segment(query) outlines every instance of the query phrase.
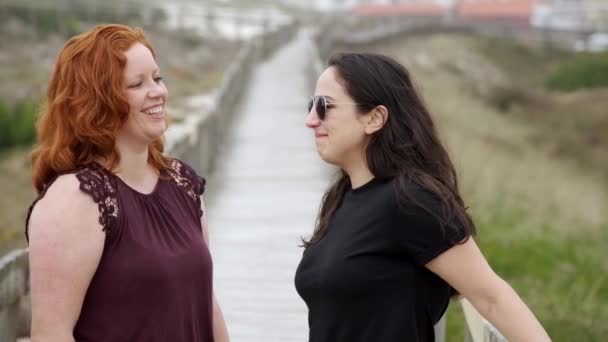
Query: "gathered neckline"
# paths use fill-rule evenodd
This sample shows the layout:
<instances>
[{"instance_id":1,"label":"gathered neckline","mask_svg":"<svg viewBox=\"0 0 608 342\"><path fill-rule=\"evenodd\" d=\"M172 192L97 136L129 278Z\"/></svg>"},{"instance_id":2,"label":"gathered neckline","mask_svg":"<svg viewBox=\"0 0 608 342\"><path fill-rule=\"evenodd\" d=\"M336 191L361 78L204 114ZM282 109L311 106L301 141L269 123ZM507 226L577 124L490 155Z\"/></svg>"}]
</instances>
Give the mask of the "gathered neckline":
<instances>
[{"instance_id":1,"label":"gathered neckline","mask_svg":"<svg viewBox=\"0 0 608 342\"><path fill-rule=\"evenodd\" d=\"M147 197L155 195L158 191L159 185L160 187L161 177L159 176L157 177L155 185L151 192L147 193L142 192L135 189L118 176L114 174L115 177L127 188L138 195L142 196Z\"/></svg>"},{"instance_id":2,"label":"gathered neckline","mask_svg":"<svg viewBox=\"0 0 608 342\"><path fill-rule=\"evenodd\" d=\"M153 196L157 193L160 186L161 181L161 177L160 173L157 177L156 182L151 192L145 193L135 189L120 177L96 161L93 161L92 164L96 167L102 170L112 177L116 179L132 192L140 196L147 197Z\"/></svg>"}]
</instances>

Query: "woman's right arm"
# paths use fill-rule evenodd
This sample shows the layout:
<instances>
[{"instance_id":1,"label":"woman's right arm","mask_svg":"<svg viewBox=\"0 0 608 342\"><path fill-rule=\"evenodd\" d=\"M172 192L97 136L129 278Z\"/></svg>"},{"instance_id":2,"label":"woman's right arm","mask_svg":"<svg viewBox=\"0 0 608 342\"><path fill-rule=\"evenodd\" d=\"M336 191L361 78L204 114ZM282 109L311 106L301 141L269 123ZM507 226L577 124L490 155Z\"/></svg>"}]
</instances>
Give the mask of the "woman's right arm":
<instances>
[{"instance_id":1,"label":"woman's right arm","mask_svg":"<svg viewBox=\"0 0 608 342\"><path fill-rule=\"evenodd\" d=\"M29 223L29 247L32 313L31 338L32 342L74 342L73 329L79 316L85 294L99 263L103 250L105 235L99 222L99 214L98 205L87 195L79 190L79 182L74 174L62 175L54 182L45 195L36 205L32 212Z\"/></svg>"}]
</instances>

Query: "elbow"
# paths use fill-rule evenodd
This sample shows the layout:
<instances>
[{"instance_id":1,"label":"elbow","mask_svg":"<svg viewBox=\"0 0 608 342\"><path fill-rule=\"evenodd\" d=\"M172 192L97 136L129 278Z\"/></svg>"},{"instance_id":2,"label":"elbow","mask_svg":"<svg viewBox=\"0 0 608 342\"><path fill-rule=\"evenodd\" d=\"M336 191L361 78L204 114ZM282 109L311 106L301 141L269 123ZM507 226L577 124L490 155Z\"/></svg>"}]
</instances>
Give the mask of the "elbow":
<instances>
[{"instance_id":1,"label":"elbow","mask_svg":"<svg viewBox=\"0 0 608 342\"><path fill-rule=\"evenodd\" d=\"M513 289L504 281L504 280L497 276L496 279L495 284L483 290L479 293L468 298L474 306L484 318L492 322L498 314L501 297Z\"/></svg>"}]
</instances>

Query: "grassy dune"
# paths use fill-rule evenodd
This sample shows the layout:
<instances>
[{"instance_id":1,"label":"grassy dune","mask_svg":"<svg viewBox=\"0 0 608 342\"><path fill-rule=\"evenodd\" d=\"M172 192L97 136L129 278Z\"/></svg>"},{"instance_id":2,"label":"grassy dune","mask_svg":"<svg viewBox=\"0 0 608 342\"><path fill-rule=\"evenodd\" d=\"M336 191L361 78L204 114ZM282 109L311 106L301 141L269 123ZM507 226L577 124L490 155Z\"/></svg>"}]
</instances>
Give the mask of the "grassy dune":
<instances>
[{"instance_id":1,"label":"grassy dune","mask_svg":"<svg viewBox=\"0 0 608 342\"><path fill-rule=\"evenodd\" d=\"M18 148L8 151L0 151L0 188L3 194L0 198L0 255L3 255L11 249L25 245L24 228L24 221L29 204L34 198L35 192L31 182L28 164L28 151L24 148Z\"/></svg>"},{"instance_id":2,"label":"grassy dune","mask_svg":"<svg viewBox=\"0 0 608 342\"><path fill-rule=\"evenodd\" d=\"M435 117L441 134L459 171L462 191L478 226L478 242L493 268L515 288L543 323L555 341L603 341L608 331L608 266L605 249L608 244L608 154L608 143L603 138L603 125L608 122L608 90L584 91L566 95L547 91L542 86L544 76L554 65L570 58L566 53L541 50L493 39L455 35L436 35L423 37L404 37L361 47L340 47L339 50L364 50L388 54L408 67ZM451 305L448 319L448 341L462 341L463 319L458 305Z\"/></svg>"}]
</instances>

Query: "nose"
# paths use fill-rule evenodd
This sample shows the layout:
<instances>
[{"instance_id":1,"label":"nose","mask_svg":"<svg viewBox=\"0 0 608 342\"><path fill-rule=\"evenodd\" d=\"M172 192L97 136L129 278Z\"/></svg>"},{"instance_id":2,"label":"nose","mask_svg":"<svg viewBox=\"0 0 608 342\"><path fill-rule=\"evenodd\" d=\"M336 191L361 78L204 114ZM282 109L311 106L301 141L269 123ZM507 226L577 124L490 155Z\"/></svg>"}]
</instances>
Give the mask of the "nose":
<instances>
[{"instance_id":1,"label":"nose","mask_svg":"<svg viewBox=\"0 0 608 342\"><path fill-rule=\"evenodd\" d=\"M147 95L151 98L166 97L167 93L168 92L166 88L162 83L158 83L154 82L151 87Z\"/></svg>"},{"instance_id":2,"label":"nose","mask_svg":"<svg viewBox=\"0 0 608 342\"><path fill-rule=\"evenodd\" d=\"M309 128L315 128L321 125L321 121L318 116L314 107L315 106L313 106L306 117L306 126Z\"/></svg>"}]
</instances>

